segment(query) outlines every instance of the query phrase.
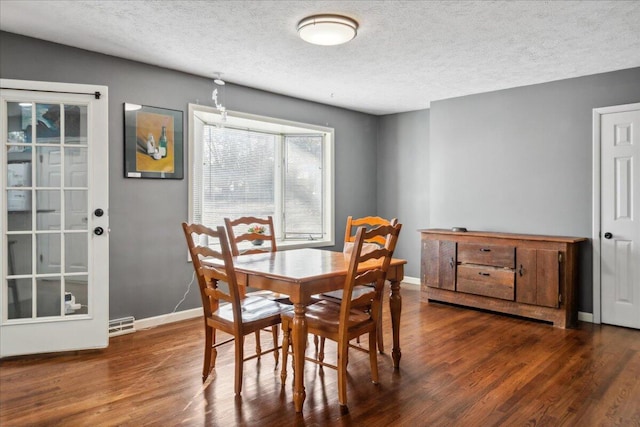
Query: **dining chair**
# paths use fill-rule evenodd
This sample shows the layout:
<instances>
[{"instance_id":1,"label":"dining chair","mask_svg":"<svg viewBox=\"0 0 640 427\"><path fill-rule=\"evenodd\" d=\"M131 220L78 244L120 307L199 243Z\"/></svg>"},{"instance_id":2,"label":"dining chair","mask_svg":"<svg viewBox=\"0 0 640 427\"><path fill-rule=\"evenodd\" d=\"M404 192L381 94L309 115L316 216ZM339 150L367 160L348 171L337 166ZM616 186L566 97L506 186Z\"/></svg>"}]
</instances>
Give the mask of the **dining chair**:
<instances>
[{"instance_id":1,"label":"dining chair","mask_svg":"<svg viewBox=\"0 0 640 427\"><path fill-rule=\"evenodd\" d=\"M224 218L225 225L229 238L232 254L233 256L237 256L247 254L277 251L276 238L272 215L264 218L249 216L244 216L234 219ZM247 242L252 245L247 248L242 247L242 242Z\"/></svg>"},{"instance_id":2,"label":"dining chair","mask_svg":"<svg viewBox=\"0 0 640 427\"><path fill-rule=\"evenodd\" d=\"M243 216L234 219L224 218L225 226L229 239L232 255L236 256L260 253L277 252L276 235L272 215L265 218L250 216ZM268 290L262 290L258 291L251 291L249 295L275 300L281 303L287 304L291 304L287 296L281 295ZM260 343L258 337L260 332L256 330L256 353L261 352ZM246 286L240 286L240 292L243 299L246 295ZM250 242L250 246L245 246Z\"/></svg>"},{"instance_id":3,"label":"dining chair","mask_svg":"<svg viewBox=\"0 0 640 427\"><path fill-rule=\"evenodd\" d=\"M229 240L231 251L233 256L270 252L276 252L277 250L275 231L272 217L262 218L250 216L244 216L234 219L224 218L225 226ZM256 291L253 296L261 296L268 297L273 299L273 292L269 291ZM244 296L246 292L246 287L241 287L241 295ZM250 247L243 247L243 242L251 243Z\"/></svg>"},{"instance_id":4,"label":"dining chair","mask_svg":"<svg viewBox=\"0 0 640 427\"><path fill-rule=\"evenodd\" d=\"M204 383L215 365L218 347L233 341L235 342L235 393L240 394L242 386L243 362L273 352L277 367L279 357L278 334L278 326L281 322L281 314L291 309L291 307L268 299L253 296L241 297L237 282L230 248L224 228L219 226L215 230L200 224L188 224L183 222L182 225L191 257L198 281L203 306L205 333L205 342L202 378ZM271 326L274 343L273 348L263 351L258 351L250 357L244 357L244 336L258 332L257 338L259 341L259 330ZM202 264L202 259L211 257L223 261L224 268L216 268ZM216 330L231 334L232 338L216 343ZM227 291L217 285L222 281L228 285Z\"/></svg>"},{"instance_id":5,"label":"dining chair","mask_svg":"<svg viewBox=\"0 0 640 427\"><path fill-rule=\"evenodd\" d=\"M368 229L374 227L382 225L388 225L395 221L397 224L397 219L388 220L378 216L369 216L355 219L351 216L348 216L345 231L345 242L354 242L355 240L357 228L364 226ZM376 236L365 241L370 242L374 242L384 247L386 240L386 236Z\"/></svg>"},{"instance_id":6,"label":"dining chair","mask_svg":"<svg viewBox=\"0 0 640 427\"><path fill-rule=\"evenodd\" d=\"M353 250L349 257L349 265L343 289L343 297L339 305L327 300L322 300L307 307L306 318L308 332L337 342L338 352L337 366L330 365L318 359L306 359L338 370L338 391L340 405L346 406L347 402L346 388L349 341L365 333L369 333L369 355L372 383L378 384L378 375L376 341L382 295L387 273L402 225L397 223L377 227L369 230L361 226L356 233ZM283 355L281 377L283 385L287 376L287 363L294 313L290 311L282 314L283 341L282 346ZM375 250L364 253L363 246L365 242L379 236L385 239L385 245ZM369 292L362 292L357 298L353 298L355 287L361 287ZM366 306L371 306L370 310L363 310ZM363 286L374 283L374 286ZM294 372L294 375L303 374Z\"/></svg>"},{"instance_id":7,"label":"dining chair","mask_svg":"<svg viewBox=\"0 0 640 427\"><path fill-rule=\"evenodd\" d=\"M394 224L398 222L396 218L389 220L376 216L370 216L354 219L352 216L348 216L346 226L344 242L344 253L347 254L352 251L355 239L355 235L357 228L362 227L369 229L379 226ZM368 239L363 244L364 251L372 250L380 246L385 246L387 236L381 236L377 235ZM339 304L342 300L343 290L338 290L318 295L318 298L332 301ZM380 309L377 342L379 353L384 353L384 347L382 321L382 303ZM320 341L319 358L324 358L324 341ZM354 290L354 295L356 296L363 291L367 290L358 289Z\"/></svg>"}]
</instances>

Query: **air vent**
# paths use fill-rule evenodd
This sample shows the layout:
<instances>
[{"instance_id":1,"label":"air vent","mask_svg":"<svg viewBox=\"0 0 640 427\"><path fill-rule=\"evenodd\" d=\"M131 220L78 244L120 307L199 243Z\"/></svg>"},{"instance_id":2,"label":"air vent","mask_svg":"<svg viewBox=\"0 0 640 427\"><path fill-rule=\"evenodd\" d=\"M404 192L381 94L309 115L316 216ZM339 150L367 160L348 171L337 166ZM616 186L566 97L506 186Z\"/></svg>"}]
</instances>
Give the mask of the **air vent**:
<instances>
[{"instance_id":1,"label":"air vent","mask_svg":"<svg viewBox=\"0 0 640 427\"><path fill-rule=\"evenodd\" d=\"M109 336L111 337L131 333L135 332L134 317L131 316L123 318L115 319L109 321Z\"/></svg>"}]
</instances>

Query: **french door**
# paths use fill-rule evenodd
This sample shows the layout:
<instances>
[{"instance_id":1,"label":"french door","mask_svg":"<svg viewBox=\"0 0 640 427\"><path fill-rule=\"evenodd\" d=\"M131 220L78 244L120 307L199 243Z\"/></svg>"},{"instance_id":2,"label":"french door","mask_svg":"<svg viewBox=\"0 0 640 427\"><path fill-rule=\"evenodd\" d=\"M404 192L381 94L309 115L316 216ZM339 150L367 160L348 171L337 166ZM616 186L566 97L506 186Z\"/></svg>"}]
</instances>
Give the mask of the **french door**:
<instances>
[{"instance_id":1,"label":"french door","mask_svg":"<svg viewBox=\"0 0 640 427\"><path fill-rule=\"evenodd\" d=\"M2 146L0 150L0 186L2 190L0 264L1 289L0 296L0 357L28 354L106 347L108 343L108 107L107 87L102 86L64 84L0 79L0 135Z\"/></svg>"}]
</instances>

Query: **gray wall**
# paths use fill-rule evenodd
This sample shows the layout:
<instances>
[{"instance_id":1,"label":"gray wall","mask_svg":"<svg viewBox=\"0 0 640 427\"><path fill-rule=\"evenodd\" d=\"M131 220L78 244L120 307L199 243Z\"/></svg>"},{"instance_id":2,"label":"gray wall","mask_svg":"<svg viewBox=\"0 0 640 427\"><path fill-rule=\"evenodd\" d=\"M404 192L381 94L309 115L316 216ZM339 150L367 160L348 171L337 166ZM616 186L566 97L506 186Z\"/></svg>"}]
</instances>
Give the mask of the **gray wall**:
<instances>
[{"instance_id":1,"label":"gray wall","mask_svg":"<svg viewBox=\"0 0 640 427\"><path fill-rule=\"evenodd\" d=\"M110 319L131 315L138 319L169 313L183 296L193 272L191 265L186 262L186 247L180 225L187 218L188 182L187 173L184 180L158 180L124 179L123 171L123 103L128 102L185 111L185 134L187 127L187 103L211 104L212 80L204 78L12 34L0 31L0 78L95 84L109 86L109 138L110 268ZM337 250L341 250L347 215L376 213L376 169L370 166L376 163L377 117L229 84L225 96L228 109L335 128L336 189L335 206ZM193 284L190 293L178 310L198 307L200 303L196 288Z\"/></svg>"},{"instance_id":2,"label":"gray wall","mask_svg":"<svg viewBox=\"0 0 640 427\"><path fill-rule=\"evenodd\" d=\"M434 102L431 109L377 117L229 84L226 96L228 109L333 127L336 131L336 243L342 240L346 216L376 215L399 218L404 225L396 256L408 259L406 275L419 278L419 228L462 226L472 229L590 237L591 231L591 109L640 101L640 68L626 70ZM186 111L188 102L210 104L211 80L156 67L11 34L0 31L0 78L109 85L110 143L110 318L132 315L139 319L170 312L181 298L193 271L187 262L179 223L187 218L187 180L139 180L123 178L123 102L129 102ZM592 312L591 246L583 244L580 269L579 310ZM197 294L193 288L180 310L199 306Z\"/></svg>"},{"instance_id":3,"label":"gray wall","mask_svg":"<svg viewBox=\"0 0 640 427\"><path fill-rule=\"evenodd\" d=\"M476 230L590 237L592 222L592 108L631 103L640 101L640 68L625 70L433 102L430 113L430 136L410 135L405 138L429 140L428 156L422 159L429 170L428 181L419 181L419 188L429 186L429 212L418 228L447 228L461 226ZM579 291L579 311L593 312L592 248L590 243L581 245ZM380 135L386 135L379 143L381 153L386 145L395 145L400 133L389 127L400 121L399 117L391 121L381 120ZM401 174L394 180L413 179L416 172L403 167L390 172ZM394 195L380 192L378 207L393 203ZM409 275L419 275L419 265L415 262L408 270ZM409 146L406 150L423 149Z\"/></svg>"},{"instance_id":4,"label":"gray wall","mask_svg":"<svg viewBox=\"0 0 640 427\"><path fill-rule=\"evenodd\" d=\"M386 218L396 217L403 225L395 256L406 259L408 263L405 270L406 275L416 278L420 277L420 236L417 230L429 223L429 184L429 167L428 162L430 113L428 109L406 113L389 115L380 117L378 140L377 181L378 197L377 210L379 215Z\"/></svg>"}]
</instances>

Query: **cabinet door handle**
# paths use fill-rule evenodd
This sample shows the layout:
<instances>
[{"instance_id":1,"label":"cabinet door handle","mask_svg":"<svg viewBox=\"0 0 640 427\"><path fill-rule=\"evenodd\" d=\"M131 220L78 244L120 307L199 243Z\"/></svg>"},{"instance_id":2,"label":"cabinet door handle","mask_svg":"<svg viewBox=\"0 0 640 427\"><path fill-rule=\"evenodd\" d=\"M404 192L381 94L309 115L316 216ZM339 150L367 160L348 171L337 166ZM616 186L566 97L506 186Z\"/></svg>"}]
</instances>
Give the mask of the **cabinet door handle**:
<instances>
[{"instance_id":1,"label":"cabinet door handle","mask_svg":"<svg viewBox=\"0 0 640 427\"><path fill-rule=\"evenodd\" d=\"M449 264L451 268L454 268L454 260L452 256L449 261Z\"/></svg>"},{"instance_id":2,"label":"cabinet door handle","mask_svg":"<svg viewBox=\"0 0 640 427\"><path fill-rule=\"evenodd\" d=\"M491 252L491 249L487 248L481 248L480 251L483 252Z\"/></svg>"},{"instance_id":3,"label":"cabinet door handle","mask_svg":"<svg viewBox=\"0 0 640 427\"><path fill-rule=\"evenodd\" d=\"M481 272L477 273L482 276L490 276L490 273Z\"/></svg>"},{"instance_id":4,"label":"cabinet door handle","mask_svg":"<svg viewBox=\"0 0 640 427\"><path fill-rule=\"evenodd\" d=\"M524 270L523 268L523 265L521 264L519 268L519 274L522 278Z\"/></svg>"}]
</instances>

